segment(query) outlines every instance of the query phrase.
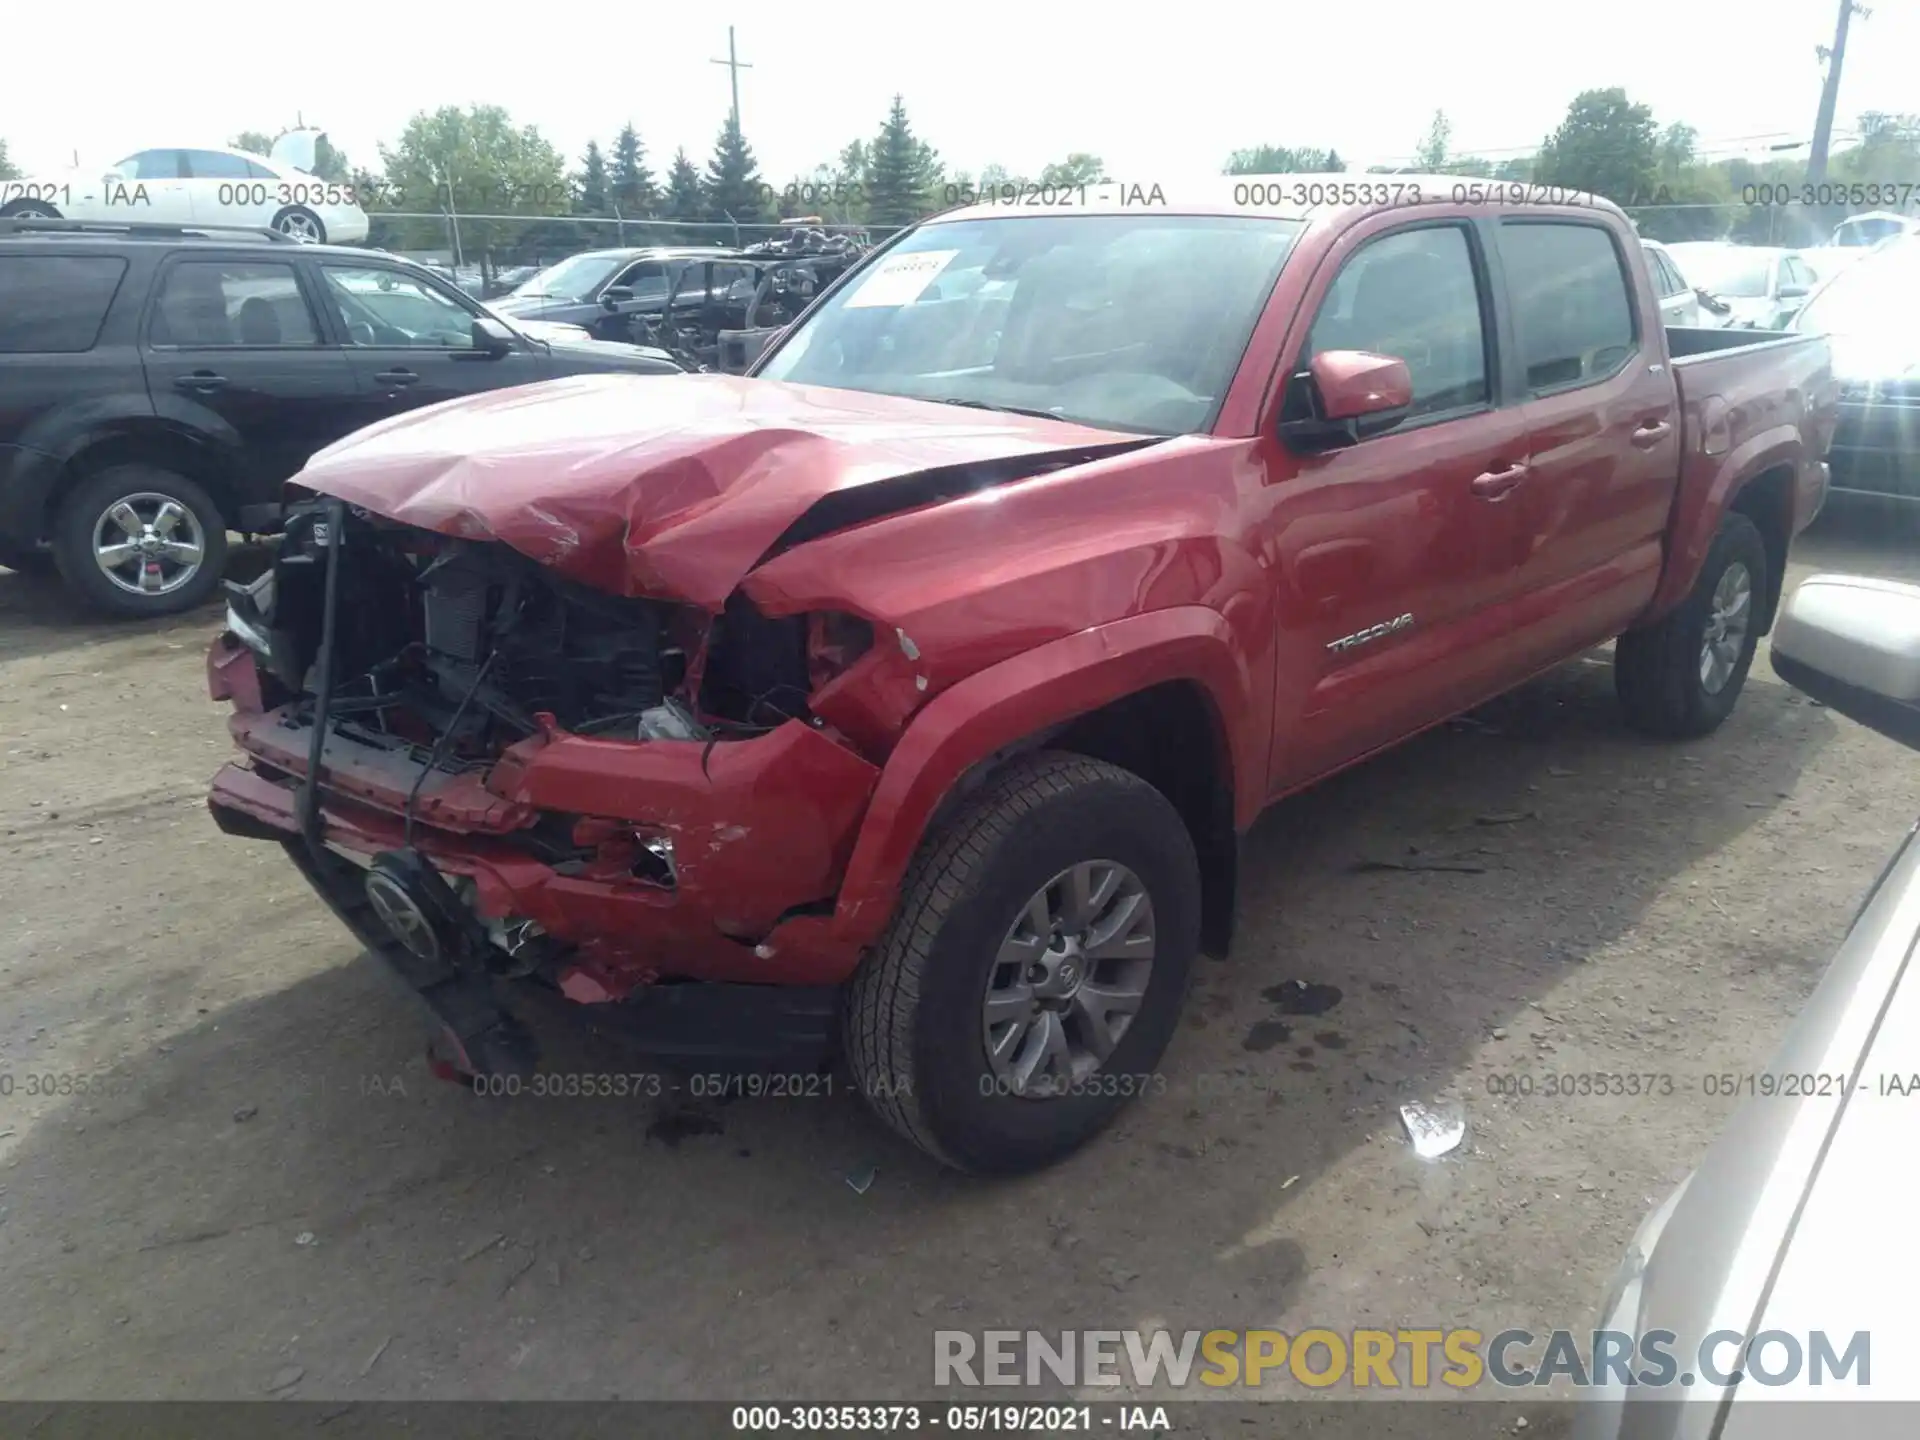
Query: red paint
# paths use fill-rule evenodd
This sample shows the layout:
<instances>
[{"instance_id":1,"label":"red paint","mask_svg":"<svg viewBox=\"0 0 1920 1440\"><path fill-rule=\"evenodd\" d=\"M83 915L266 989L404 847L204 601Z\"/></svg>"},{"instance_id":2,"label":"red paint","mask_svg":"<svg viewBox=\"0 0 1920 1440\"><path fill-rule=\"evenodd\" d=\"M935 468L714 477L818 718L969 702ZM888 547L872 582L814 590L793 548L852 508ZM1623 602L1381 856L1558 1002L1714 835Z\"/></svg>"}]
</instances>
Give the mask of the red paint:
<instances>
[{"instance_id":1,"label":"red paint","mask_svg":"<svg viewBox=\"0 0 1920 1440\"><path fill-rule=\"evenodd\" d=\"M1357 351L1331 351L1313 357L1310 368L1322 398L1322 415L1329 420L1353 419L1411 405L1413 397L1411 375L1405 362L1399 358Z\"/></svg>"},{"instance_id":2,"label":"red paint","mask_svg":"<svg viewBox=\"0 0 1920 1440\"><path fill-rule=\"evenodd\" d=\"M212 645L206 659L209 696L214 701L230 700L238 713L257 713L264 708L260 679L253 653L231 634L223 632Z\"/></svg>"},{"instance_id":3,"label":"red paint","mask_svg":"<svg viewBox=\"0 0 1920 1440\"><path fill-rule=\"evenodd\" d=\"M1122 437L1080 427L905 400L723 377L574 379L452 403L391 421L322 453L299 482L441 533L493 536L598 587L721 608L736 586L769 617L839 611L872 625L873 646L855 658L814 621L817 729L795 722L757 739L702 745L593 739L554 731L513 747L485 780L430 785L418 843L447 871L474 877L486 913L525 915L580 947L566 985L582 1001L619 995L657 975L809 983L843 980L887 926L903 876L940 802L970 767L1038 731L1157 683L1190 683L1205 700L1240 828L1274 799L1467 709L1677 603L1692 584L1712 532L1745 483L1780 466L1793 470L1796 529L1817 507L1832 400L1827 348L1818 340L1672 363L1643 265L1627 264L1643 339L1611 378L1554 396L1499 390L1486 411L1317 454L1289 449L1277 431L1288 376L1311 366L1304 337L1340 266L1369 240L1408 224L1554 218L1605 225L1624 256L1639 243L1620 211L1597 200L1589 206L1359 206L1315 219L1285 266L1209 434L1175 439L829 533L759 564L775 537L826 494L934 466L1029 454ZM328 836L357 850L397 843L400 792L379 761L329 752ZM512 833L544 809L585 817L595 860L566 876L529 857ZM216 780L214 801L292 830L292 786L231 766ZM1351 352L1320 375L1332 391L1394 402L1404 365ZM279 743L271 717L238 717L235 733L254 754L298 775L305 761L297 733ZM672 894L627 873L645 835L671 835L682 873ZM1362 646L1336 643L1406 614L1412 622ZM241 665L219 671L237 699Z\"/></svg>"},{"instance_id":4,"label":"red paint","mask_svg":"<svg viewBox=\"0 0 1920 1440\"><path fill-rule=\"evenodd\" d=\"M736 584L794 519L835 490L926 469L1134 438L1073 424L858 393L714 375L660 377L597 375L557 380L445 402L376 423L318 453L296 479L302 488L342 498L398 521L449 535L497 539L571 577L610 592L680 599L718 612Z\"/></svg>"}]
</instances>

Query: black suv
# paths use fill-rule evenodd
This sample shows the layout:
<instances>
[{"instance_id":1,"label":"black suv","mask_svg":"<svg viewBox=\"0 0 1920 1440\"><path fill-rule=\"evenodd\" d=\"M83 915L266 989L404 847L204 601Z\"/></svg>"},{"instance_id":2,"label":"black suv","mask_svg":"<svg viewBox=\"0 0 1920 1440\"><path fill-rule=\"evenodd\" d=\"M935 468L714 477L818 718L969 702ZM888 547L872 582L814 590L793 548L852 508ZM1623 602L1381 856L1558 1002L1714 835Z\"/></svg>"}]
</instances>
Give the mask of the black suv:
<instances>
[{"instance_id":1,"label":"black suv","mask_svg":"<svg viewBox=\"0 0 1920 1440\"><path fill-rule=\"evenodd\" d=\"M283 484L318 449L370 423L451 397L587 372L675 373L683 368L661 351L601 341L534 338L419 266L387 253L294 242L275 233L51 220L0 220L0 565L27 569L45 544L67 585L100 608L129 617L168 614L194 607L219 583L230 530L263 534L278 526Z\"/></svg>"}]
</instances>

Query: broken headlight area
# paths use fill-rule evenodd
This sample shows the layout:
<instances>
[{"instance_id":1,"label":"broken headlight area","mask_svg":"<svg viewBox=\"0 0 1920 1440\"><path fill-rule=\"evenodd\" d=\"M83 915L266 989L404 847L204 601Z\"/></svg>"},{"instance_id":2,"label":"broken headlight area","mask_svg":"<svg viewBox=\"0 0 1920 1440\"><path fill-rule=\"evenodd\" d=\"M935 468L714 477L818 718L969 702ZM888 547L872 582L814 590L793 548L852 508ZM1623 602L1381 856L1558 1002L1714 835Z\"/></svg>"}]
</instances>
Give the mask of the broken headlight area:
<instances>
[{"instance_id":1,"label":"broken headlight area","mask_svg":"<svg viewBox=\"0 0 1920 1440\"><path fill-rule=\"evenodd\" d=\"M329 723L347 734L438 748L445 763L487 759L550 725L572 734L639 740L713 741L760 734L793 719L810 720L809 695L871 645L871 627L851 616L764 617L737 594L717 618L691 605L605 594L571 582L499 543L455 539L350 514L341 558ZM327 547L324 525L307 512L294 518L275 567L249 586L229 585L227 628L272 678L270 705L313 694L324 615Z\"/></svg>"}]
</instances>

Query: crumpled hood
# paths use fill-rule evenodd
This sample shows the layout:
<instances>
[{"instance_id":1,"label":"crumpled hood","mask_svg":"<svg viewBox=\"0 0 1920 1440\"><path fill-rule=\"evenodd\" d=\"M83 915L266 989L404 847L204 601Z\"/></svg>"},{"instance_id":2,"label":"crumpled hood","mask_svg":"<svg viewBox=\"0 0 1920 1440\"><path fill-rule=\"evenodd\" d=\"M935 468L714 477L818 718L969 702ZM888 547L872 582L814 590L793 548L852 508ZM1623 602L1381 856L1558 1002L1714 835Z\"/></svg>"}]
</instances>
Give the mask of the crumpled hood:
<instances>
[{"instance_id":1,"label":"crumpled hood","mask_svg":"<svg viewBox=\"0 0 1920 1440\"><path fill-rule=\"evenodd\" d=\"M1142 437L1064 422L856 392L723 375L585 375L486 393L415 410L361 430L315 454L294 482L401 523L469 539L497 540L578 581L612 593L678 599L718 613L737 584L793 522L833 493L931 469L1142 443Z\"/></svg>"}]
</instances>

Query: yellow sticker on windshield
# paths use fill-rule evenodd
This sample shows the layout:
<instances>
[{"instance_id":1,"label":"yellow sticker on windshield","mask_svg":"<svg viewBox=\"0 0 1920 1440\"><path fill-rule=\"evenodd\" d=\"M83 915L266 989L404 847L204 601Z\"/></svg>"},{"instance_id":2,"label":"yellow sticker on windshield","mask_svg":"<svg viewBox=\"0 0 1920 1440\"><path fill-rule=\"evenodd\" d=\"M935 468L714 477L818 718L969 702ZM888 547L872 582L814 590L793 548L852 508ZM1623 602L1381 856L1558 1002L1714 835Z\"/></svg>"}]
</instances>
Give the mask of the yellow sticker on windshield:
<instances>
[{"instance_id":1,"label":"yellow sticker on windshield","mask_svg":"<svg viewBox=\"0 0 1920 1440\"><path fill-rule=\"evenodd\" d=\"M955 250L909 252L884 257L845 302L846 308L902 306L916 301L959 252Z\"/></svg>"}]
</instances>

